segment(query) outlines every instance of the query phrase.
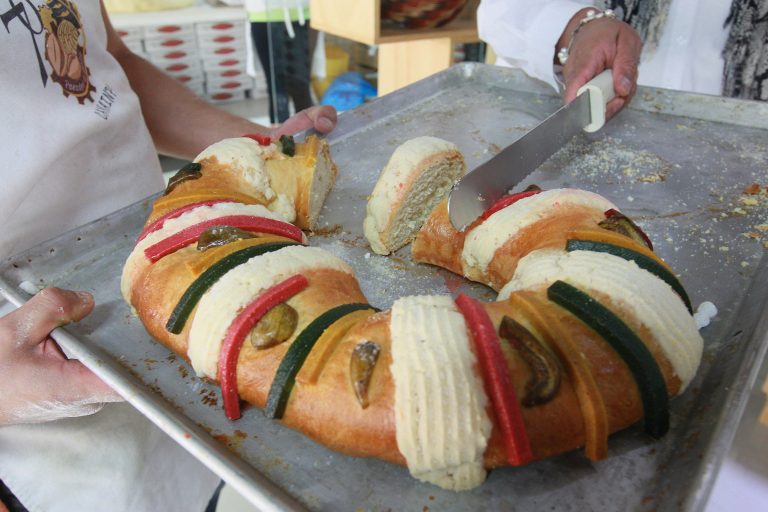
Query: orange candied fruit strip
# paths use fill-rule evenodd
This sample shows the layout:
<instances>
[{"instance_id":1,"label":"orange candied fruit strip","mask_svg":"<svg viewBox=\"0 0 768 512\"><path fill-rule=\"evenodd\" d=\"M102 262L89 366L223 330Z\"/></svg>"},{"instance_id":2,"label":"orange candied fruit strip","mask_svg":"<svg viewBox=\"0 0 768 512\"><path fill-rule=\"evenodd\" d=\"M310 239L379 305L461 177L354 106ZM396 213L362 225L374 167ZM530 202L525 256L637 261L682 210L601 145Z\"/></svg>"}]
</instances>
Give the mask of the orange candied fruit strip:
<instances>
[{"instance_id":1,"label":"orange candied fruit strip","mask_svg":"<svg viewBox=\"0 0 768 512\"><path fill-rule=\"evenodd\" d=\"M549 344L556 352L573 382L583 415L585 427L585 454L592 461L604 459L607 455L607 441L609 433L607 412L603 398L585 358L570 334L548 310L549 304L542 301L531 292L517 292L508 299L511 305L520 311L534 326L536 330L548 336Z\"/></svg>"},{"instance_id":2,"label":"orange candied fruit strip","mask_svg":"<svg viewBox=\"0 0 768 512\"><path fill-rule=\"evenodd\" d=\"M203 192L199 192L183 194L174 194L159 197L154 203L153 210L148 223L166 213L191 203L195 203L212 200L223 199L245 204L262 204L259 200L251 196L229 190L219 190L213 189Z\"/></svg>"},{"instance_id":3,"label":"orange candied fruit strip","mask_svg":"<svg viewBox=\"0 0 768 512\"><path fill-rule=\"evenodd\" d=\"M278 242L293 242L293 240L284 237L274 236L265 236L256 238L244 239L235 241L222 246L211 248L203 252L198 253L196 257L192 258L186 262L187 267L192 271L195 276L199 276L203 272L218 261L231 254L247 247Z\"/></svg>"},{"instance_id":4,"label":"orange candied fruit strip","mask_svg":"<svg viewBox=\"0 0 768 512\"><path fill-rule=\"evenodd\" d=\"M344 316L335 322L324 331L316 342L314 347L303 364L302 368L296 377L296 382L306 385L312 385L316 384L322 371L338 345L350 330L362 321L375 314L374 309L355 311Z\"/></svg>"},{"instance_id":5,"label":"orange candied fruit strip","mask_svg":"<svg viewBox=\"0 0 768 512\"><path fill-rule=\"evenodd\" d=\"M626 248L642 254L656 261L662 265L668 270L674 274L674 272L665 261L645 246L625 236L602 229L578 229L569 231L566 235L567 239L583 240L610 244Z\"/></svg>"}]
</instances>

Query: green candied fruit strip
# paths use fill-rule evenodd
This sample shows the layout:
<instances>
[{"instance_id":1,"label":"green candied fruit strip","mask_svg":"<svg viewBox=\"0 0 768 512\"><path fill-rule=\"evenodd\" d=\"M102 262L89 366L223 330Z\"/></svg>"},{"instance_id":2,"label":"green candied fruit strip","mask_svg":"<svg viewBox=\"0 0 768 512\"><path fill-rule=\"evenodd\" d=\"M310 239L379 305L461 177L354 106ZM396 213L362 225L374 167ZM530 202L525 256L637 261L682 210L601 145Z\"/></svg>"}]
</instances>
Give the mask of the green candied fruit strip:
<instances>
[{"instance_id":1,"label":"green candied fruit strip","mask_svg":"<svg viewBox=\"0 0 768 512\"><path fill-rule=\"evenodd\" d=\"M166 324L166 330L174 334L178 334L182 331L187 320L204 293L225 274L230 270L244 263L253 257L277 250L287 246L299 244L292 242L276 242L248 247L224 257L210 267L197 278L186 290L172 312Z\"/></svg>"},{"instance_id":2,"label":"green candied fruit strip","mask_svg":"<svg viewBox=\"0 0 768 512\"><path fill-rule=\"evenodd\" d=\"M643 405L645 431L654 438L661 438L669 430L669 400L665 380L655 359L643 342L618 316L587 294L573 286L562 281L556 281L547 290L549 299L572 313L606 340L626 363L638 387Z\"/></svg>"},{"instance_id":3,"label":"green candied fruit strip","mask_svg":"<svg viewBox=\"0 0 768 512\"><path fill-rule=\"evenodd\" d=\"M664 281L677 293L684 303L689 312L693 314L692 304L688 295L682 284L675 275L657 262L643 254L637 252L630 249L603 242L598 242L586 240L568 240L566 246L568 252L579 250L609 253L627 260L633 261L641 268L653 274Z\"/></svg>"},{"instance_id":4,"label":"green candied fruit strip","mask_svg":"<svg viewBox=\"0 0 768 512\"><path fill-rule=\"evenodd\" d=\"M282 152L286 155L291 157L295 156L296 149L295 146L295 142L293 136L289 135L282 135L279 139L280 144Z\"/></svg>"},{"instance_id":5,"label":"green candied fruit strip","mask_svg":"<svg viewBox=\"0 0 768 512\"><path fill-rule=\"evenodd\" d=\"M370 304L356 303L341 305L326 311L311 322L297 337L289 347L278 368L270 388L264 411L266 416L273 419L279 419L283 416L288 399L295 383L295 378L318 339L332 324L344 316L355 311L367 309L375 309Z\"/></svg>"}]
</instances>

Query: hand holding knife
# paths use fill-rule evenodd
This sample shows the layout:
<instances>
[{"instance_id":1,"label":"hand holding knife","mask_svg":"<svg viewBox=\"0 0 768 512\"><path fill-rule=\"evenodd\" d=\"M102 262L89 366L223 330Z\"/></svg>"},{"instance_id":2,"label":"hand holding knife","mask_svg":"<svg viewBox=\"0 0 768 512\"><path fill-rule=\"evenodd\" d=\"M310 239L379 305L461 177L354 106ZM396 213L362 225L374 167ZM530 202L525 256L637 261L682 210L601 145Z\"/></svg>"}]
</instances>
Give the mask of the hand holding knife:
<instances>
[{"instance_id":1,"label":"hand holding knife","mask_svg":"<svg viewBox=\"0 0 768 512\"><path fill-rule=\"evenodd\" d=\"M595 132L605 124L606 104L615 96L611 69L607 69L579 89L576 99L558 110L533 129L489 160L468 173L454 186L450 194L448 206L450 221L456 229L463 230L497 201L538 167L580 131Z\"/></svg>"}]
</instances>

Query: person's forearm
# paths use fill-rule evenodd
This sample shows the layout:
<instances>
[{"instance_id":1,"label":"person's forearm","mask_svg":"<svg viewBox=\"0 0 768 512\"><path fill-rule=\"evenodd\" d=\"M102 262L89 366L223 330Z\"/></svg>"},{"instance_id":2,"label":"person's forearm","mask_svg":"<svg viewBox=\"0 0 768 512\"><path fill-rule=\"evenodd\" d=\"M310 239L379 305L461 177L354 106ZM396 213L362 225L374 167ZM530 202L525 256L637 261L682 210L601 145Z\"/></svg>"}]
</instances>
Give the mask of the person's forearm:
<instances>
[{"instance_id":1,"label":"person's forearm","mask_svg":"<svg viewBox=\"0 0 768 512\"><path fill-rule=\"evenodd\" d=\"M192 159L209 145L224 138L240 136L249 133L268 133L268 128L250 123L247 119L229 113L205 102L180 83L167 75L142 58L130 52L120 57L120 62L128 77L132 87L140 99L142 112L157 149L159 153L185 159Z\"/></svg>"},{"instance_id":2,"label":"person's forearm","mask_svg":"<svg viewBox=\"0 0 768 512\"><path fill-rule=\"evenodd\" d=\"M565 27L555 46L553 57L556 64L557 62L557 53L560 49L568 46L572 39L577 28L582 19L591 11L595 8L587 7L576 12Z\"/></svg>"},{"instance_id":3,"label":"person's forearm","mask_svg":"<svg viewBox=\"0 0 768 512\"><path fill-rule=\"evenodd\" d=\"M189 160L193 158L209 145L224 138L234 137L250 133L268 133L269 128L252 123L246 119L229 113L205 102L180 83L128 49L114 30L102 2L102 14L107 32L108 41L107 46L109 51L121 65L140 101L142 112L158 152L167 155Z\"/></svg>"},{"instance_id":4,"label":"person's forearm","mask_svg":"<svg viewBox=\"0 0 768 512\"><path fill-rule=\"evenodd\" d=\"M490 44L502 62L522 69L531 76L549 83L553 88L558 89L552 64L558 39L573 14L586 6L591 6L592 0L542 0L535 2L528 2L521 0L482 0L477 13L480 38Z\"/></svg>"}]
</instances>

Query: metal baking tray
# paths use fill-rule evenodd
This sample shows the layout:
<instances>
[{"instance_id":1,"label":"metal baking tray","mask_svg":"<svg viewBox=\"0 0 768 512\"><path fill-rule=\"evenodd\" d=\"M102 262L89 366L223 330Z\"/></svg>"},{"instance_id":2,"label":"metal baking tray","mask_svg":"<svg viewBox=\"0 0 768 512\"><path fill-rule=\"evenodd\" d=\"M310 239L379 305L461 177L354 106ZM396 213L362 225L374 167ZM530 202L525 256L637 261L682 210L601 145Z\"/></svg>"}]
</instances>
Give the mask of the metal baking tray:
<instances>
[{"instance_id":1,"label":"metal baking tray","mask_svg":"<svg viewBox=\"0 0 768 512\"><path fill-rule=\"evenodd\" d=\"M639 425L611 436L608 459L592 464L579 450L522 467L492 470L484 484L471 492L455 493L413 480L406 469L375 460L354 458L334 453L248 407L240 421L226 421L217 387L197 379L186 363L150 338L119 294L121 267L149 211L152 197L2 262L0 292L17 303L25 298L18 285L27 290L51 285L93 291L98 305L88 319L55 333L61 344L119 390L131 403L262 510L637 510L702 509L723 454L728 449L768 340L768 258L756 226L768 222L765 195L760 205L744 204L742 190L753 182L768 184L768 104L641 87L632 105L595 134L581 134L519 186L535 183L543 187L578 187L602 193L639 222L652 239L659 254L679 273L695 304L710 299L720 313L704 331L705 353L699 373L687 392L671 402L671 431L659 442L646 437ZM553 91L515 71L477 64L459 65L342 115L329 143L341 174L324 208L321 227L310 239L312 244L333 252L354 266L365 294L373 305L387 309L397 297L410 294L466 292L489 301L495 296L490 290L433 267L410 263L408 247L389 258L371 254L361 232L366 200L381 169L397 145L415 136L432 135L454 141L465 154L469 169L485 161L561 105Z\"/></svg>"}]
</instances>

